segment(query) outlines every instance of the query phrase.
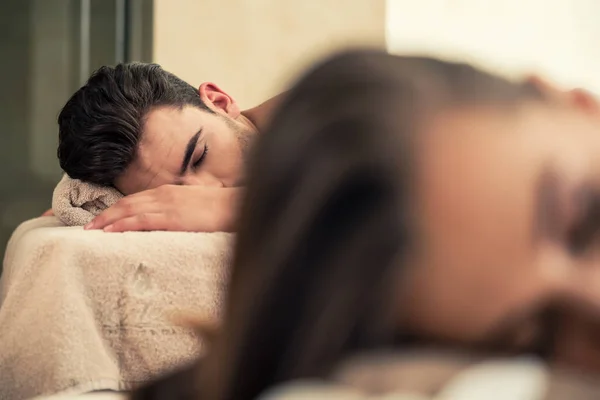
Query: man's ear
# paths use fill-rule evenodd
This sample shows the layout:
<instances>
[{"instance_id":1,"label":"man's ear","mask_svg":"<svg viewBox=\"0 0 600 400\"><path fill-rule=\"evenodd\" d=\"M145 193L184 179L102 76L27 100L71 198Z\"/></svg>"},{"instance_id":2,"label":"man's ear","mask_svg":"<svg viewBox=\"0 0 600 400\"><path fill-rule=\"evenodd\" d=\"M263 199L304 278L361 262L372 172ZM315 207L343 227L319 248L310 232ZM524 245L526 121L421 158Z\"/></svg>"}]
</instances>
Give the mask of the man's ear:
<instances>
[{"instance_id":1,"label":"man's ear","mask_svg":"<svg viewBox=\"0 0 600 400\"><path fill-rule=\"evenodd\" d=\"M214 111L225 114L234 119L240 116L240 111L239 107L233 98L219 88L216 84L208 82L200 84L199 91L200 97L205 104Z\"/></svg>"},{"instance_id":2,"label":"man's ear","mask_svg":"<svg viewBox=\"0 0 600 400\"><path fill-rule=\"evenodd\" d=\"M529 83L534 85L548 97L577 108L587 113L588 113L600 116L600 104L595 96L591 93L583 89L579 88L568 90L563 90L551 84L547 81L537 76L531 76L526 79Z\"/></svg>"}]
</instances>

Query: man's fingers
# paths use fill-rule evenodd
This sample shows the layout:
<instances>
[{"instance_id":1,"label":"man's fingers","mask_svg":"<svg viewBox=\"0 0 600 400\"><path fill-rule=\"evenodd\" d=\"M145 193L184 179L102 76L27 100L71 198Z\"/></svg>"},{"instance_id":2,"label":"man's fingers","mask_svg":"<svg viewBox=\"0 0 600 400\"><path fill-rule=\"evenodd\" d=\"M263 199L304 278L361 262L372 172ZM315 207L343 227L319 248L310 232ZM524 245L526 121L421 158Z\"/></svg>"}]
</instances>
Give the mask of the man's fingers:
<instances>
[{"instance_id":1,"label":"man's fingers","mask_svg":"<svg viewBox=\"0 0 600 400\"><path fill-rule=\"evenodd\" d=\"M123 198L94 218L89 224L85 226L85 229L102 229L120 220L140 214L157 212L157 204L146 196L132 196Z\"/></svg>"},{"instance_id":2,"label":"man's fingers","mask_svg":"<svg viewBox=\"0 0 600 400\"><path fill-rule=\"evenodd\" d=\"M127 217L116 221L104 227L104 231L109 232L143 231L164 230L168 227L166 224L167 220L165 215L160 213L142 213L134 216Z\"/></svg>"}]
</instances>

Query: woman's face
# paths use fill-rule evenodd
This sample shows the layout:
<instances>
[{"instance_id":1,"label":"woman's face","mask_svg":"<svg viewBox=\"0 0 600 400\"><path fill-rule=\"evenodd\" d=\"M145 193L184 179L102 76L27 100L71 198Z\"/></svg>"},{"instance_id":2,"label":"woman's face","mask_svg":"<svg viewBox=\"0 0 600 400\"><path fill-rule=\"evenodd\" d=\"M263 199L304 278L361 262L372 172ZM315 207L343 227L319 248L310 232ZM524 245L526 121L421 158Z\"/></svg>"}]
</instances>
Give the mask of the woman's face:
<instances>
[{"instance_id":1,"label":"woman's face","mask_svg":"<svg viewBox=\"0 0 600 400\"><path fill-rule=\"evenodd\" d=\"M419 143L418 196L419 233L423 239L414 255L406 297L402 301L407 327L419 336L450 342L489 345L508 350L533 350L544 346L558 360L600 370L600 248L596 232L600 226L600 119L575 107L564 105L526 104L515 110L474 109L449 112L433 121Z\"/></svg>"}]
</instances>

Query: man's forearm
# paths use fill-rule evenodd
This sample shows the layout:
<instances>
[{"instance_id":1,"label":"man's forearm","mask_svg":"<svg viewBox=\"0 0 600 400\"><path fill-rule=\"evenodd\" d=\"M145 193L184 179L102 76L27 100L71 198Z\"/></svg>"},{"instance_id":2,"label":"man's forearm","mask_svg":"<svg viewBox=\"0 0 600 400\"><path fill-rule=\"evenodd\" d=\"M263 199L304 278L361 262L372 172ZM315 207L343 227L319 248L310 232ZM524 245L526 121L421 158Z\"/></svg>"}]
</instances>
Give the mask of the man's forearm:
<instances>
[{"instance_id":1,"label":"man's forearm","mask_svg":"<svg viewBox=\"0 0 600 400\"><path fill-rule=\"evenodd\" d=\"M218 200L217 198L217 220L216 224L222 229L215 229L227 232L235 232L237 229L237 222L241 198L243 194L243 188L224 188L222 194Z\"/></svg>"}]
</instances>

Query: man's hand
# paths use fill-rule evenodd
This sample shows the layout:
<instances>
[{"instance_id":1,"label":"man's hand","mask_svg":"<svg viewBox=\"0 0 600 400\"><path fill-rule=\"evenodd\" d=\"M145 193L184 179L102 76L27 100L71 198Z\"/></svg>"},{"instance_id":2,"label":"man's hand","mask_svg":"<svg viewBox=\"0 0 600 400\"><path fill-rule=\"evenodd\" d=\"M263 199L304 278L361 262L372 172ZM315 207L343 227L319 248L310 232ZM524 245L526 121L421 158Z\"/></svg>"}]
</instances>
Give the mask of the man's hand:
<instances>
[{"instance_id":1,"label":"man's hand","mask_svg":"<svg viewBox=\"0 0 600 400\"><path fill-rule=\"evenodd\" d=\"M158 230L203 232L232 231L240 189L232 188L218 188L199 186L186 186L166 185L157 188L126 196L108 209L104 211L85 227L85 229L102 229L107 232L144 231Z\"/></svg>"}]
</instances>

